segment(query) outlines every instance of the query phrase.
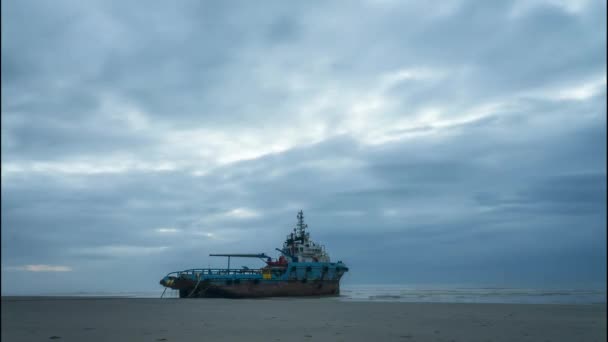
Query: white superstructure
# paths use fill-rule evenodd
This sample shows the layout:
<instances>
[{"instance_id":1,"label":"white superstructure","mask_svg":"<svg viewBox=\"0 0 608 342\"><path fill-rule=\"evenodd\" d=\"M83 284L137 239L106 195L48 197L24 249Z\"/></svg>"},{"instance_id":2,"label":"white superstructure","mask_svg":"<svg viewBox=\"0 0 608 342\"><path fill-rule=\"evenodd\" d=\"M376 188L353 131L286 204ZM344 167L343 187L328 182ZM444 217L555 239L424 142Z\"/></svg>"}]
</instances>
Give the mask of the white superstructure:
<instances>
[{"instance_id":1,"label":"white superstructure","mask_svg":"<svg viewBox=\"0 0 608 342\"><path fill-rule=\"evenodd\" d=\"M297 216L298 222L292 233L289 234L286 239L283 246L283 251L291 256L295 262L330 262L330 257L326 252L324 246L316 243L309 238L309 233L304 230L308 227L304 222L303 212L300 210Z\"/></svg>"}]
</instances>

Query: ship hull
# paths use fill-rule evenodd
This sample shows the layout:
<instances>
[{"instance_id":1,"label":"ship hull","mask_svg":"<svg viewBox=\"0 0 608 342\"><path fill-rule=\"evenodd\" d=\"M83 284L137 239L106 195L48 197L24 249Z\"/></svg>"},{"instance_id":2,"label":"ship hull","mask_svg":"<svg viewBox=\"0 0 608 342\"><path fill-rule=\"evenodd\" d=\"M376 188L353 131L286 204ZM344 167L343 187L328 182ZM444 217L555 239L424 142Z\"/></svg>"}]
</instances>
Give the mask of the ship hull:
<instances>
[{"instance_id":1,"label":"ship hull","mask_svg":"<svg viewBox=\"0 0 608 342\"><path fill-rule=\"evenodd\" d=\"M340 289L338 280L320 280L312 281L290 280L288 281L261 281L257 282L251 281L228 284L222 283L202 282L197 285L195 282L183 282L179 289L180 298L251 298L274 297L297 296L332 296L339 295Z\"/></svg>"}]
</instances>

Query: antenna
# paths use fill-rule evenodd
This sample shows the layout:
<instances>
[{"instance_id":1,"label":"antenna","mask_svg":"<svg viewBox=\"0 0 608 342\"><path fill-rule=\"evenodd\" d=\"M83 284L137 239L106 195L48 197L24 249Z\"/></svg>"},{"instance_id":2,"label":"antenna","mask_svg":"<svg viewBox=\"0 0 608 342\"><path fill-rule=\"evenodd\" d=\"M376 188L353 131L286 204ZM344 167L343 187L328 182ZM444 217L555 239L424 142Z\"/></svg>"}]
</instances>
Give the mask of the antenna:
<instances>
[{"instance_id":1,"label":"antenna","mask_svg":"<svg viewBox=\"0 0 608 342\"><path fill-rule=\"evenodd\" d=\"M297 217L298 221L297 226L297 230L301 238L304 239L304 233L307 226L308 225L304 224L304 217L303 212L301 209L298 213Z\"/></svg>"}]
</instances>

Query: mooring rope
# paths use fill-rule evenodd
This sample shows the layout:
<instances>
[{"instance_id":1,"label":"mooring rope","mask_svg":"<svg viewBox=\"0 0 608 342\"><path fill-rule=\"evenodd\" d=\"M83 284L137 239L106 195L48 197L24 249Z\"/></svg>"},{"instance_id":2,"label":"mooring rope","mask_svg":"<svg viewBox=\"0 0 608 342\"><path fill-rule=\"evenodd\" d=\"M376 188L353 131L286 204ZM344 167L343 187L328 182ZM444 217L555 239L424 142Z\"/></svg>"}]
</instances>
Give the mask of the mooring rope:
<instances>
[{"instance_id":1,"label":"mooring rope","mask_svg":"<svg viewBox=\"0 0 608 342\"><path fill-rule=\"evenodd\" d=\"M160 298L162 299L167 289L167 287L165 287L164 291L162 292L164 293L162 293Z\"/></svg>"},{"instance_id":2,"label":"mooring rope","mask_svg":"<svg viewBox=\"0 0 608 342\"><path fill-rule=\"evenodd\" d=\"M188 296L189 297L191 297L194 293L198 287L198 286L200 283L201 278L201 274L199 272L198 276L198 280L197 283L192 291Z\"/></svg>"}]
</instances>

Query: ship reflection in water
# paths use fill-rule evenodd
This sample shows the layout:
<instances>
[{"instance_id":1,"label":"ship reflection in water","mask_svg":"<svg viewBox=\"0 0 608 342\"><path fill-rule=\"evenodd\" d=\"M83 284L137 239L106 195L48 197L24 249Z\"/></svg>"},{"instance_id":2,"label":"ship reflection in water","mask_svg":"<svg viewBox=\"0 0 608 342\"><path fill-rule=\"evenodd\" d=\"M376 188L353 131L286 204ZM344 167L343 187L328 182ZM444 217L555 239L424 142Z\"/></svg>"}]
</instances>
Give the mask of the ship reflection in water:
<instances>
[{"instance_id":1,"label":"ship reflection in water","mask_svg":"<svg viewBox=\"0 0 608 342\"><path fill-rule=\"evenodd\" d=\"M179 298L221 297L236 298L294 296L309 296L340 295L340 279L348 269L341 261L332 262L323 245L318 244L311 240L304 219L303 212L299 211L297 218L297 224L292 233L287 236L282 249L277 249L282 255L275 260L263 253L257 254L210 254L210 256L222 256L228 258L228 267L224 269L191 269L169 273L160 282L164 287L179 291ZM234 257L261 258L267 265L260 269L230 269L230 260Z\"/></svg>"}]
</instances>

